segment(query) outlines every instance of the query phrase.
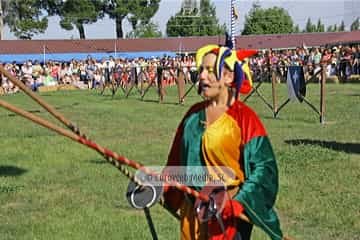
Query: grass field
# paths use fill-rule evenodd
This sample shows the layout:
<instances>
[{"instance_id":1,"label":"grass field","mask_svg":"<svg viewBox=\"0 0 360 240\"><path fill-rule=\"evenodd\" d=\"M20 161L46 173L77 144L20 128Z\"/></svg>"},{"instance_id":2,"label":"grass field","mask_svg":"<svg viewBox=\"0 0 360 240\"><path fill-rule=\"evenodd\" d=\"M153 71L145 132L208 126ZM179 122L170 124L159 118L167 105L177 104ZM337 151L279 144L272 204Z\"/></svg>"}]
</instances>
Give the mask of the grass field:
<instances>
[{"instance_id":1,"label":"grass field","mask_svg":"<svg viewBox=\"0 0 360 240\"><path fill-rule=\"evenodd\" d=\"M0 239L134 239L152 239L143 212L130 208L125 197L128 180L116 169L104 161L98 153L10 113L0 108ZM276 205L284 233L298 239L328 240L333 239L360 240L360 84L333 85L327 84L326 89L326 124L321 125L315 112L305 104L291 103L280 112L278 119L274 119L270 110L254 95L247 103L257 111L267 129L277 157L280 176L280 189ZM119 91L113 100L109 94L102 96L94 91L64 91L42 94L42 98L54 106L69 119L78 124L84 133L99 144L129 158L147 165L164 165L177 124L190 105L201 99L193 90L183 106L176 105L176 88L170 88L164 104L158 104L155 90L150 91L143 102L135 93L125 100ZM150 209L160 239L178 239L178 222L158 205ZM52 117L25 95L18 94L0 98L56 122ZM307 99L319 107L319 85L309 84ZM286 85L279 85L277 89L279 102L286 100ZM256 227L252 239L267 239L263 232ZM263 84L261 91L270 101L271 86Z\"/></svg>"}]
</instances>

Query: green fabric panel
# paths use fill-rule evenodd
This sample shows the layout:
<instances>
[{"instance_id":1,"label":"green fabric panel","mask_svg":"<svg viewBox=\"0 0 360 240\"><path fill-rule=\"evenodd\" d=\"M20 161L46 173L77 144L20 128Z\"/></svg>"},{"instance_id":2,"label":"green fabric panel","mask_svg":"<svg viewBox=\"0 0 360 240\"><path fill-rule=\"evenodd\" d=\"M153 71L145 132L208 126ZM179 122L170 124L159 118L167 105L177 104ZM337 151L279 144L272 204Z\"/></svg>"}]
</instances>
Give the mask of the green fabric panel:
<instances>
[{"instance_id":1,"label":"green fabric panel","mask_svg":"<svg viewBox=\"0 0 360 240\"><path fill-rule=\"evenodd\" d=\"M202 138L205 128L203 122L205 122L206 118L204 109L190 115L184 122L184 128L182 141L181 148L181 166L186 166L186 173L190 175L201 175L205 172L197 172L196 169L200 171L200 168L193 168L193 166L204 166L204 162L202 156L201 148ZM202 186L194 186L193 188L197 190L201 190Z\"/></svg>"},{"instance_id":2,"label":"green fabric panel","mask_svg":"<svg viewBox=\"0 0 360 240\"><path fill-rule=\"evenodd\" d=\"M262 136L251 139L244 147L245 180L245 181L240 190L234 198L240 202L244 207L248 215L253 223L261 228L270 236L272 240L282 240L282 234L279 221L276 213L273 208L275 202L278 189L278 172L275 157L269 140L267 136Z\"/></svg>"}]
</instances>

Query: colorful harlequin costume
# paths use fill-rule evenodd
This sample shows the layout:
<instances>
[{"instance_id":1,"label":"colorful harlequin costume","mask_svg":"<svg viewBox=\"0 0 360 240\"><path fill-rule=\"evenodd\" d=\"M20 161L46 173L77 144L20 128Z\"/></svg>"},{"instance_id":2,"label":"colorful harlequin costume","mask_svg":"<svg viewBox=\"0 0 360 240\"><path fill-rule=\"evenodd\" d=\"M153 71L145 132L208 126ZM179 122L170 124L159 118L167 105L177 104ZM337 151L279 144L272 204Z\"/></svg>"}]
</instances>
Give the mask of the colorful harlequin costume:
<instances>
[{"instance_id":1,"label":"colorful harlequin costume","mask_svg":"<svg viewBox=\"0 0 360 240\"><path fill-rule=\"evenodd\" d=\"M168 159L167 166L202 166L209 167L223 166L230 167L235 173L236 179L228 179L224 182L228 188L237 189L231 196L245 212L252 222L263 230L274 240L282 239L282 234L277 216L273 209L278 189L278 176L276 162L273 151L265 130L257 115L247 106L238 100L238 93L250 92L252 84L248 66L240 61L256 52L250 51L234 51L226 47L220 47L216 45L208 45L198 50L196 58L198 70L201 68L203 57L208 53L215 53L217 57L215 73L218 80L221 75L221 70L225 64L235 74L233 86L236 90L236 99L222 115L211 124L205 126L206 118L205 110L210 101L206 101L193 105L182 120L177 130ZM189 197L171 187L165 191L164 195L167 205L176 210L180 210L181 220L181 233L182 239L206 239L204 229L198 220L193 206L194 202L189 201ZM236 232L242 230L235 227ZM199 186L195 189L200 190L202 186ZM211 239L225 239L215 237ZM191 172L191 167L187 171ZM236 212L232 215L237 216Z\"/></svg>"}]
</instances>

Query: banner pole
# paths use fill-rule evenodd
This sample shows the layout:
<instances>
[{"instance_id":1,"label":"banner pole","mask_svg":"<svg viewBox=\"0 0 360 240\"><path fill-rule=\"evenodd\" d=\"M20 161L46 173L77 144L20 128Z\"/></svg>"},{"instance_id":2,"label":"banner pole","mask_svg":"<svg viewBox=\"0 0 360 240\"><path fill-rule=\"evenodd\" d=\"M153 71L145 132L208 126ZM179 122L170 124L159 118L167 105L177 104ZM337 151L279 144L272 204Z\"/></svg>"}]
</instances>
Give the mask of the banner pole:
<instances>
[{"instance_id":1,"label":"banner pole","mask_svg":"<svg viewBox=\"0 0 360 240\"><path fill-rule=\"evenodd\" d=\"M320 123L323 124L325 123L325 93L326 75L326 71L324 63L322 66L321 82L320 91Z\"/></svg>"},{"instance_id":2,"label":"banner pole","mask_svg":"<svg viewBox=\"0 0 360 240\"><path fill-rule=\"evenodd\" d=\"M276 78L274 70L271 70L271 76L272 92L272 97L273 107L272 105L273 115L275 119L277 115L277 113L276 115L277 111L277 101L275 88L276 82Z\"/></svg>"}]
</instances>

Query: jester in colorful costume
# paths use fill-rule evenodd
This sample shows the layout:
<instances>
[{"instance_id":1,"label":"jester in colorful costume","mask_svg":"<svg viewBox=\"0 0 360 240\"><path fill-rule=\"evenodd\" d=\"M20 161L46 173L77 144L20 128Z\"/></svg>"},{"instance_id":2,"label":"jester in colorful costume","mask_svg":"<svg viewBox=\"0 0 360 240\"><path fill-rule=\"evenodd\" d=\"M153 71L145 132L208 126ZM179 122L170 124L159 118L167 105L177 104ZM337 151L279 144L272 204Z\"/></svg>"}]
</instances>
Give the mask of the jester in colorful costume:
<instances>
[{"instance_id":1,"label":"jester in colorful costume","mask_svg":"<svg viewBox=\"0 0 360 240\"><path fill-rule=\"evenodd\" d=\"M201 166L205 169L211 169L209 173L218 167L217 172L221 172L223 167L227 167L233 170L234 178L227 177L225 172L224 184L230 197L224 204L219 214L221 222L211 219L205 222L199 220L199 216L196 211L197 200L192 198L170 186L165 188L164 195L166 204L174 210L180 211L181 219L181 239L210 239L214 240L227 239L250 239L253 224L265 231L272 240L279 240L283 238L278 218L273 208L278 190L278 172L275 157L267 134L261 122L255 112L239 100L239 93L247 94L251 90L252 84L249 68L244 59L256 53L256 51L241 50L236 51L224 46L208 45L199 49L196 54L196 62L199 73L199 93L206 99L192 106L182 120L177 130L168 159L167 166L185 166L189 174L197 166ZM236 218L242 214L246 215L250 220L252 224ZM193 188L200 191L204 190L204 186L194 186Z\"/></svg>"}]
</instances>

